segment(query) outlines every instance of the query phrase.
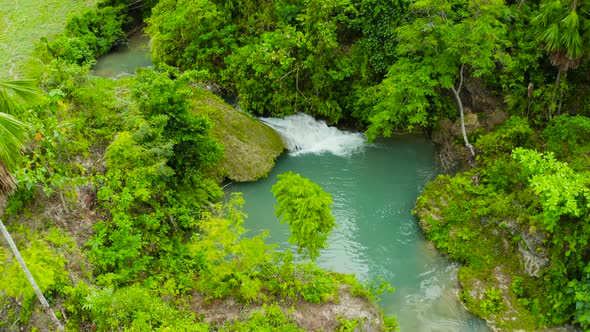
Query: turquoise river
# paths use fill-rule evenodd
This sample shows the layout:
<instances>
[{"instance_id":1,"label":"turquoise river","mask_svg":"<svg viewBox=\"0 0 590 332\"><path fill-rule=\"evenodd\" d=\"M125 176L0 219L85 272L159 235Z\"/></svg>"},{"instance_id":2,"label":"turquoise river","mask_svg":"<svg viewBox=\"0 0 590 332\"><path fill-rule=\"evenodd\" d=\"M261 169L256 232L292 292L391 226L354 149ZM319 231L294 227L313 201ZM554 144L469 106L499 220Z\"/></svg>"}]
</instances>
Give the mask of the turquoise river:
<instances>
[{"instance_id":1,"label":"turquoise river","mask_svg":"<svg viewBox=\"0 0 590 332\"><path fill-rule=\"evenodd\" d=\"M380 303L386 314L397 316L402 331L421 332L489 331L485 323L467 312L458 301L457 266L446 259L425 239L411 211L422 187L436 175L435 160L435 146L422 136L399 136L367 145L362 134L339 131L305 115L297 115L284 119L261 119L282 135L290 151L281 157L268 177L253 183L231 184L225 188L227 194L236 191L243 192L246 201L245 210L249 217L244 225L255 235L267 229L270 233L266 241L278 244L281 249L288 248L289 226L280 223L274 214L274 198L270 191L280 173L293 171L311 179L332 195L334 203L332 210L338 225L329 238L329 246L323 251L317 263L322 267L336 271L355 274L360 280L370 282L383 278L396 288L395 293L383 296ZM149 39L140 32L131 36L128 45L100 58L94 69L96 75L115 78L135 73L135 68L151 65L148 55Z\"/></svg>"},{"instance_id":2,"label":"turquoise river","mask_svg":"<svg viewBox=\"0 0 590 332\"><path fill-rule=\"evenodd\" d=\"M281 249L288 248L289 226L280 222L274 214L275 200L270 190L280 173L292 171L310 179L318 184L331 195L334 202L331 210L337 221L337 227L329 238L329 246L322 251L318 264L325 269L354 274L363 281L376 281L383 278L396 288L395 293L382 296L380 303L386 313L396 315L402 331L489 331L484 322L465 311L457 299L456 266L444 257L425 239L411 211L422 187L436 175L435 160L435 146L424 137L411 135L400 136L366 145L363 135L339 131L307 116L299 115L286 120L274 119L262 119L283 135L292 151L282 156L268 177L253 183L232 184L226 187L226 193L242 192L246 201L245 211L248 215L245 225L254 236L267 229L270 233L267 242L278 244Z\"/></svg>"}]
</instances>

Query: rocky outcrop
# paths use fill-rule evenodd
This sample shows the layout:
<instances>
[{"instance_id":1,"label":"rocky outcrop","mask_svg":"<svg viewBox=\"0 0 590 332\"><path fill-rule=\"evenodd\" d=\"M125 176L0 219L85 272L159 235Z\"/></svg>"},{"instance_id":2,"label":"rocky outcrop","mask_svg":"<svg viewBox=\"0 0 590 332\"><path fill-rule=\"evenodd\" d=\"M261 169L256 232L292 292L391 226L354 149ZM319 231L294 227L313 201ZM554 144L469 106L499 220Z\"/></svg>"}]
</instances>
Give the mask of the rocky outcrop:
<instances>
[{"instance_id":1,"label":"rocky outcrop","mask_svg":"<svg viewBox=\"0 0 590 332\"><path fill-rule=\"evenodd\" d=\"M461 299L467 309L485 320L492 330L505 332L512 331L576 331L575 327L565 326L535 330L539 320L523 305L519 294L515 293L515 286L525 278L538 278L550 262L546 248L547 234L537 228L521 224L514 218L481 217L472 222L455 225L444 220L452 201L437 193L441 196L420 197L415 211L420 225L428 237L431 232L447 227L447 235L443 241L442 249L453 251L459 246L477 243L474 254L479 257L485 252L489 254L485 263L469 264L460 267L458 277L461 287ZM470 238L466 244L460 237L461 232ZM444 187L447 182L435 179L440 187ZM441 245L440 238L437 246Z\"/></svg>"},{"instance_id":2,"label":"rocky outcrop","mask_svg":"<svg viewBox=\"0 0 590 332\"><path fill-rule=\"evenodd\" d=\"M196 112L206 115L213 123L212 134L223 144L225 152L218 169L214 170L216 176L220 181L225 178L238 182L254 181L267 175L274 165L275 160L285 149L283 141L275 131L252 117L232 107L217 96L210 92L202 89L197 90L193 105Z\"/></svg>"},{"instance_id":3,"label":"rocky outcrop","mask_svg":"<svg viewBox=\"0 0 590 332\"><path fill-rule=\"evenodd\" d=\"M480 123L478 114L471 112L471 110L466 107L464 117L466 135L471 135L476 131L481 128L481 123ZM453 136L458 137L462 137L461 126L459 118L452 124L451 131Z\"/></svg>"},{"instance_id":4,"label":"rocky outcrop","mask_svg":"<svg viewBox=\"0 0 590 332\"><path fill-rule=\"evenodd\" d=\"M358 320L361 324L358 330L366 332L375 332L382 331L382 321L380 313L374 305L364 298L352 296L350 286L342 285L339 291L337 303L327 302L319 304L307 303L300 303L290 315L297 325L308 331L331 331L338 328L340 318L351 320Z\"/></svg>"},{"instance_id":5,"label":"rocky outcrop","mask_svg":"<svg viewBox=\"0 0 590 332\"><path fill-rule=\"evenodd\" d=\"M306 331L333 331L339 328L341 319L356 320L361 323L355 331L372 332L382 331L384 325L381 313L374 304L364 297L357 297L352 295L350 286L342 284L338 290L338 294L333 301L329 301L322 303L309 303L301 300L297 301L286 299L280 304L281 309L294 324ZM204 299L203 295L194 290L190 306L195 312L203 317L206 323L218 326L246 319L254 312L262 310L263 305L253 304L244 304L232 298L219 299L208 302Z\"/></svg>"}]
</instances>

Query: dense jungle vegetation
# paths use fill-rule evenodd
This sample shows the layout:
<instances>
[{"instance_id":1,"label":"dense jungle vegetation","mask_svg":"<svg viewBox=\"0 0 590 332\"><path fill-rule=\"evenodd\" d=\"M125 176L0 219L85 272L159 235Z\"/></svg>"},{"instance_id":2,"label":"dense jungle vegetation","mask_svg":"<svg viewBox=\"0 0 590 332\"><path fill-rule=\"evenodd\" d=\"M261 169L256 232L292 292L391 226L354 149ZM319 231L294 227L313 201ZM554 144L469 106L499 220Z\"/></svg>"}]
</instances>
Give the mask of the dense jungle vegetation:
<instances>
[{"instance_id":1,"label":"dense jungle vegetation","mask_svg":"<svg viewBox=\"0 0 590 332\"><path fill-rule=\"evenodd\" d=\"M139 13L135 1L109 0L66 20L63 34L40 39L31 58L11 78L31 78L36 81L5 81L0 87L1 202L15 189L9 170L19 184L4 206L3 218L41 289L67 330L191 330L301 330L288 311L301 303L337 302L343 286L355 295L369 296L380 289L361 285L352 277L318 270L311 264L299 264L294 253L277 251L260 237L244 237L242 198L237 196L227 203L217 203L222 191L212 174L225 149L211 134L212 121L194 109L194 101L217 97L201 87L212 86L217 92L237 97L241 109L254 115L281 116L302 111L338 124L365 129L369 139L405 130L444 131L444 120L460 121L473 112L482 118L500 110L511 117L502 125L445 137L443 148L462 146L453 157L467 161L448 175L442 175L426 187L415 208L427 237L452 258L464 264L458 275L465 289L460 296L470 310L504 330L573 324L590 331L590 111L588 67L589 2L584 0L503 1L493 0L282 0L278 1L144 0ZM329 213L330 198L313 183L287 173L274 190L282 217L291 225L292 239L303 255L315 259L333 222ZM0 306L1 328L10 329L50 326L36 309L36 297L6 245L0 249ZM140 69L135 76L112 80L92 76L90 70L98 57L125 43L127 29L144 21L152 42L153 69ZM255 309L233 322L209 322L198 309L198 299L208 303L232 300L253 305ZM302 216L289 198L301 194L321 207ZM352 330L364 322L340 317L333 329ZM381 328L393 329L396 322L387 318ZM318 226L311 237L307 224ZM482 91L495 104L480 98Z\"/></svg>"}]
</instances>

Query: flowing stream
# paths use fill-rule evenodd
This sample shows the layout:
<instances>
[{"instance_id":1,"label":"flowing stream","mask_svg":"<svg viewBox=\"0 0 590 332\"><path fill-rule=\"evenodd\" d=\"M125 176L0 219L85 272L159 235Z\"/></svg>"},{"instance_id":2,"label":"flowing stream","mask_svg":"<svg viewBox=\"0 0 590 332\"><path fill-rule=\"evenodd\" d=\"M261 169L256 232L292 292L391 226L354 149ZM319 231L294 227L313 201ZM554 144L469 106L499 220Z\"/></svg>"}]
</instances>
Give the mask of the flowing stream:
<instances>
[{"instance_id":1,"label":"flowing stream","mask_svg":"<svg viewBox=\"0 0 590 332\"><path fill-rule=\"evenodd\" d=\"M376 281L383 278L396 288L393 294L383 295L380 303L386 314L396 315L402 332L457 331L472 332L489 331L484 322L466 311L457 300L457 265L448 261L425 239L411 211L423 185L435 176L434 148L431 142L420 136L404 135L366 145L363 134L340 131L305 115L296 115L282 119L260 119L280 133L291 151L279 159L268 177L253 183L232 184L226 188L226 193L238 191L243 192L246 200L245 210L249 217L244 225L257 235L265 229L271 232L266 242L278 244L281 249L290 248L288 243L289 231L288 226L280 223L274 214L275 201L270 189L277 180L277 174L293 171L311 179L332 195L334 203L332 210L338 225L329 238L329 245L317 260L321 267L355 275L363 281ZM128 45L101 57L93 69L96 75L115 78L120 75L133 74L136 68L150 66L149 51L149 38L140 32L131 36Z\"/></svg>"},{"instance_id":2,"label":"flowing stream","mask_svg":"<svg viewBox=\"0 0 590 332\"><path fill-rule=\"evenodd\" d=\"M490 331L484 322L467 312L457 300L457 265L448 261L425 239L411 211L422 186L435 176L434 148L431 142L420 136L404 135L366 145L363 134L340 131L308 116L300 114L282 119L260 119L280 133L291 152L281 157L268 177L253 183L232 184L226 188L226 192L243 192L246 202L245 211L248 215L245 225L253 235L269 229L268 243L277 243L281 249L289 248L288 240L289 232L288 225L280 223L274 213L275 200L270 190L280 173L293 171L311 179L332 195L334 203L332 210L338 226L329 237L329 246L321 252L318 263L321 267L355 275L363 281L376 281L382 278L395 287L395 293L382 296L380 304L387 314L397 315L401 331Z\"/></svg>"}]
</instances>

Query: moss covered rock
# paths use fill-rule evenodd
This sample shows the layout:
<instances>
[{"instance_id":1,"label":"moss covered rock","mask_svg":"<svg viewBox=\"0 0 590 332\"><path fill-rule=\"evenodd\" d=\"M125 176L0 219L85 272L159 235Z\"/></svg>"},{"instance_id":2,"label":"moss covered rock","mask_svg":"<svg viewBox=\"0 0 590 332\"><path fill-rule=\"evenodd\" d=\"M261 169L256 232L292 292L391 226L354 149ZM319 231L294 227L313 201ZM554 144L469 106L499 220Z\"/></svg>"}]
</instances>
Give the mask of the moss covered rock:
<instances>
[{"instance_id":1,"label":"moss covered rock","mask_svg":"<svg viewBox=\"0 0 590 332\"><path fill-rule=\"evenodd\" d=\"M207 90L199 89L195 93L194 104L194 111L206 115L213 124L212 134L223 144L225 152L218 169L214 171L219 181L225 178L238 182L254 181L267 175L274 165L274 161L285 149L282 139L274 130L246 114L235 109L226 103L220 98Z\"/></svg>"}]
</instances>

